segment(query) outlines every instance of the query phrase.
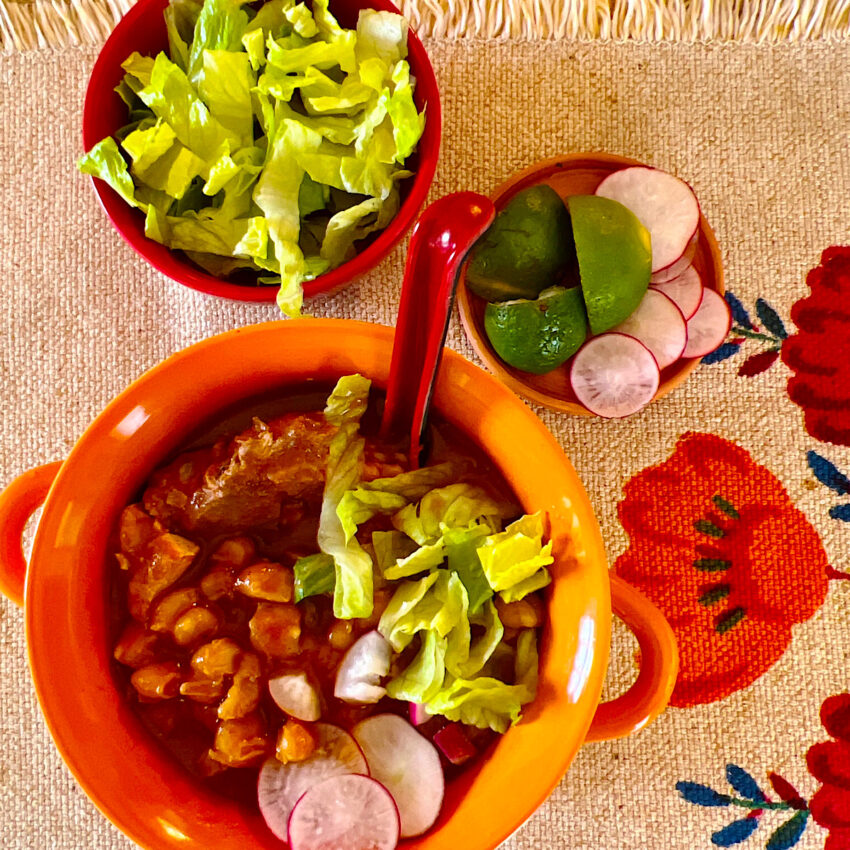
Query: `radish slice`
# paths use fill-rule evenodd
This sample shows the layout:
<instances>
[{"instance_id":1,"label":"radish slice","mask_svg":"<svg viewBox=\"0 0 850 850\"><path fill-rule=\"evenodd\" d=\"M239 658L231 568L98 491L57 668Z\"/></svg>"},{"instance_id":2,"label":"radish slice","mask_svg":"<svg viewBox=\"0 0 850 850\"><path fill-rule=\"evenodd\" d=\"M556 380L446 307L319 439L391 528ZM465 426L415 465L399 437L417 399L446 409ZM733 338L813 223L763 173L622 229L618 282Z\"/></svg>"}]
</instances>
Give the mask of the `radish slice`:
<instances>
[{"instance_id":1,"label":"radish slice","mask_svg":"<svg viewBox=\"0 0 850 850\"><path fill-rule=\"evenodd\" d=\"M731 311L723 297L713 290L704 287L702 300L696 312L688 321L688 342L682 356L686 358L701 357L715 350L726 338L732 323Z\"/></svg>"},{"instance_id":2,"label":"radish slice","mask_svg":"<svg viewBox=\"0 0 850 850\"><path fill-rule=\"evenodd\" d=\"M697 200L693 192L685 182L670 174L655 168L636 166L616 171L604 179L596 189L596 194L618 201L632 211L650 233L652 252L652 273L658 272L680 259L697 230L700 212Z\"/></svg>"},{"instance_id":3,"label":"radish slice","mask_svg":"<svg viewBox=\"0 0 850 850\"><path fill-rule=\"evenodd\" d=\"M310 722L318 720L321 715L321 711L319 695L315 687L309 681L305 672L301 671L297 673L280 675L269 680L268 686L270 694L280 709L289 715L297 719Z\"/></svg>"},{"instance_id":4,"label":"radish slice","mask_svg":"<svg viewBox=\"0 0 850 850\"><path fill-rule=\"evenodd\" d=\"M270 830L281 840L287 840L287 825L291 812L301 796L309 789L331 777L350 774L369 775L369 770L363 754L353 737L340 727L325 723L316 723L312 729L317 738L317 747L313 754L303 761L284 764L273 757L266 761L260 771L258 781L258 801L260 810Z\"/></svg>"},{"instance_id":5,"label":"radish slice","mask_svg":"<svg viewBox=\"0 0 850 850\"><path fill-rule=\"evenodd\" d=\"M389 644L379 632L373 630L360 637L346 653L337 672L334 694L337 698L350 703L365 704L376 704L386 693L386 689L380 685L380 680L388 675L391 661L391 648Z\"/></svg>"},{"instance_id":6,"label":"radish slice","mask_svg":"<svg viewBox=\"0 0 850 850\"><path fill-rule=\"evenodd\" d=\"M570 375L571 386L578 400L592 413L607 418L624 417L636 412L652 400L659 386L660 372L656 360L646 346L634 337L621 333L610 332L599 335L586 342L573 359Z\"/></svg>"},{"instance_id":7,"label":"radish slice","mask_svg":"<svg viewBox=\"0 0 850 850\"><path fill-rule=\"evenodd\" d=\"M442 805L445 782L438 752L432 744L401 717L391 714L379 714L363 720L352 729L352 734L364 752L372 776L388 788L396 803L401 821L401 837L408 837L422 834L435 822Z\"/></svg>"},{"instance_id":8,"label":"radish slice","mask_svg":"<svg viewBox=\"0 0 850 850\"><path fill-rule=\"evenodd\" d=\"M424 704L411 702L409 704L409 712L410 722L415 726L421 726L434 716L427 710Z\"/></svg>"},{"instance_id":9,"label":"radish slice","mask_svg":"<svg viewBox=\"0 0 850 850\"><path fill-rule=\"evenodd\" d=\"M690 264L680 276L665 283L652 284L651 287L661 292L670 298L680 310L686 320L691 318L697 310L702 299L703 284L699 272Z\"/></svg>"},{"instance_id":10,"label":"radish slice","mask_svg":"<svg viewBox=\"0 0 850 850\"><path fill-rule=\"evenodd\" d=\"M635 311L612 331L632 336L646 346L655 358L658 368L662 369L679 359L687 344L687 331L685 319L673 300L663 293L649 288Z\"/></svg>"},{"instance_id":11,"label":"radish slice","mask_svg":"<svg viewBox=\"0 0 850 850\"><path fill-rule=\"evenodd\" d=\"M291 850L392 850L397 846L399 834L399 815L392 797L386 788L373 779L364 776L348 775L332 777L308 790L301 798L292 811L288 827L288 840Z\"/></svg>"},{"instance_id":12,"label":"radish slice","mask_svg":"<svg viewBox=\"0 0 850 850\"><path fill-rule=\"evenodd\" d=\"M650 280L650 284L662 283L670 281L680 276L692 263L698 245L699 237L699 231L696 231L683 252L683 253L677 260L670 265L652 274Z\"/></svg>"}]
</instances>

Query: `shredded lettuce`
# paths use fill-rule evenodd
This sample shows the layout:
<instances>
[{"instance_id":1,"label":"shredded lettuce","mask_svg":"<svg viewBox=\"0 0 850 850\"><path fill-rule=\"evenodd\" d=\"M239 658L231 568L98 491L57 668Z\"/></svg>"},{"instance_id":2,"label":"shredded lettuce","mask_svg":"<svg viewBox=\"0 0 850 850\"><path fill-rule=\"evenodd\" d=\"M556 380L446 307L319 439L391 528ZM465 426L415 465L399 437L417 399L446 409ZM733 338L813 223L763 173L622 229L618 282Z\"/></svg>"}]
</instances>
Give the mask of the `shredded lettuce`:
<instances>
[{"instance_id":1,"label":"shredded lettuce","mask_svg":"<svg viewBox=\"0 0 850 850\"><path fill-rule=\"evenodd\" d=\"M407 57L407 36L408 24L404 18L388 12L369 9L362 12L357 23L357 42L356 47L358 58L362 61L374 57L382 61L387 67Z\"/></svg>"},{"instance_id":2,"label":"shredded lettuce","mask_svg":"<svg viewBox=\"0 0 850 850\"><path fill-rule=\"evenodd\" d=\"M547 586L552 580L549 571L544 568L539 570L527 578L522 580L510 587L499 592L500 598L507 603L520 600L530 593L537 591Z\"/></svg>"},{"instance_id":3,"label":"shredded lettuce","mask_svg":"<svg viewBox=\"0 0 850 850\"><path fill-rule=\"evenodd\" d=\"M544 529L541 515L537 513L523 517L508 526L504 531L487 537L477 552L484 573L492 589L496 591L513 591L512 598L520 598L531 589L538 589L549 582L541 576L534 578L541 570L548 576L545 567L553 562L551 541L543 545L542 541ZM515 589L524 582L523 592L520 596Z\"/></svg>"},{"instance_id":4,"label":"shredded lettuce","mask_svg":"<svg viewBox=\"0 0 850 850\"><path fill-rule=\"evenodd\" d=\"M439 714L450 720L482 728L490 728L499 733L504 733L510 726L519 720L522 705L534 698L525 685L510 685L491 677L479 677L474 679L456 679L440 691L425 704L427 710L433 714Z\"/></svg>"},{"instance_id":5,"label":"shredded lettuce","mask_svg":"<svg viewBox=\"0 0 850 850\"><path fill-rule=\"evenodd\" d=\"M81 172L100 178L110 185L128 204L144 210L148 207L135 198L135 187L126 162L122 156L115 140L111 138L107 138L97 144L79 160L79 168Z\"/></svg>"},{"instance_id":6,"label":"shredded lettuce","mask_svg":"<svg viewBox=\"0 0 850 850\"><path fill-rule=\"evenodd\" d=\"M421 545L433 543L443 535L445 529L466 528L478 523L485 524L493 531L499 528L504 507L482 488L464 482L433 489L424 495L418 504L405 507L393 517L393 525Z\"/></svg>"},{"instance_id":7,"label":"shredded lettuce","mask_svg":"<svg viewBox=\"0 0 850 850\"><path fill-rule=\"evenodd\" d=\"M373 608L373 564L369 555L354 538L347 539L337 512L337 507L345 492L359 481L363 460L364 439L358 433L360 419L365 411L371 382L358 374L341 378L329 398L325 410L325 419L339 429L330 443L326 478L317 539L321 551L333 558L335 570L334 595L334 615L340 619L363 618L370 616Z\"/></svg>"},{"instance_id":8,"label":"shredded lettuce","mask_svg":"<svg viewBox=\"0 0 850 850\"><path fill-rule=\"evenodd\" d=\"M505 632L494 604L489 601L484 604L480 613L460 620L458 627L449 634L448 650L446 664L452 675L459 678L470 677L480 672L502 640ZM470 624L481 627L483 631L475 640L471 640Z\"/></svg>"},{"instance_id":9,"label":"shredded lettuce","mask_svg":"<svg viewBox=\"0 0 850 850\"><path fill-rule=\"evenodd\" d=\"M527 688L531 700L535 697L538 683L539 667L539 660L537 646L537 637L534 629L526 629L521 631L517 638L517 644L515 666L515 683Z\"/></svg>"},{"instance_id":10,"label":"shredded lettuce","mask_svg":"<svg viewBox=\"0 0 850 850\"><path fill-rule=\"evenodd\" d=\"M424 703L438 694L443 685L445 675L447 643L446 639L435 630L424 631L419 651L413 661L397 676L387 684L387 694L392 698L420 703Z\"/></svg>"},{"instance_id":11,"label":"shredded lettuce","mask_svg":"<svg viewBox=\"0 0 850 850\"><path fill-rule=\"evenodd\" d=\"M394 514L410 503L421 498L434 488L447 483L457 476L457 465L450 463L443 463L430 467L425 467L393 476L360 483L356 488L345 493L337 510L348 540L356 533L357 526L379 514Z\"/></svg>"},{"instance_id":12,"label":"shredded lettuce","mask_svg":"<svg viewBox=\"0 0 850 850\"><path fill-rule=\"evenodd\" d=\"M453 678L425 702L427 710L434 714L439 714L451 720L482 728L490 728L501 734L520 719L522 706L535 698L538 680L538 660L536 632L532 629L521 631L517 638L514 666L514 683L510 684L489 676L480 676L473 678Z\"/></svg>"},{"instance_id":13,"label":"shredded lettuce","mask_svg":"<svg viewBox=\"0 0 850 850\"><path fill-rule=\"evenodd\" d=\"M397 580L439 567L445 558L445 548L442 541L438 540L437 542L420 547L405 557L397 558L395 564L389 566L383 570L384 577L388 580Z\"/></svg>"},{"instance_id":14,"label":"shredded lettuce","mask_svg":"<svg viewBox=\"0 0 850 850\"><path fill-rule=\"evenodd\" d=\"M452 485L427 492L418 503L403 508L392 520L405 531L374 533L373 543L380 568L388 581L424 573L422 579L400 582L379 623L379 629L397 653L403 651L418 634L421 643L415 659L389 684L389 695L425 704L430 712L464 723L503 732L520 718L522 705L533 699L537 688L537 661L536 634L532 628L519 633L513 653L514 683L483 674L491 659L505 650L504 629L491 596L498 590L511 601L545 585L550 579L546 566L552 562L551 545L542 543L543 525L540 515L525 516L499 532L499 506L472 489ZM436 528L442 532L435 540Z\"/></svg>"},{"instance_id":15,"label":"shredded lettuce","mask_svg":"<svg viewBox=\"0 0 850 850\"><path fill-rule=\"evenodd\" d=\"M370 617L373 609L373 581L393 591L376 627L395 653L411 658L402 670L396 661L386 692L390 697L424 705L428 711L454 721L502 732L521 717L522 706L535 698L538 676L537 636L535 629L524 629L508 641L493 597L496 592L508 603L546 585L551 579L546 567L553 562L550 543L543 543L544 523L541 514L525 515L502 530L502 520L513 509L481 488L463 480L466 469L461 463L445 463L366 482L361 481L364 441L358 430L368 403L370 382L358 374L340 379L327 401L324 418L337 429L331 441L318 537L321 553L298 559L294 567L296 601L322 593L333 593L336 618ZM357 539L358 525L382 514L395 528L371 532L371 547L364 548Z\"/></svg>"},{"instance_id":16,"label":"shredded lettuce","mask_svg":"<svg viewBox=\"0 0 850 850\"><path fill-rule=\"evenodd\" d=\"M249 21L248 13L242 8L244 0L204 0L194 27L192 42L188 54L187 76L194 85L202 83L205 76L205 54L209 51L241 51L241 40Z\"/></svg>"},{"instance_id":17,"label":"shredded lettuce","mask_svg":"<svg viewBox=\"0 0 850 850\"><path fill-rule=\"evenodd\" d=\"M405 558L413 553L419 548L416 543L401 532L394 530L389 531L376 531L372 533L371 540L375 556L376 565L382 574L395 565L397 561Z\"/></svg>"},{"instance_id":18,"label":"shredded lettuce","mask_svg":"<svg viewBox=\"0 0 850 850\"><path fill-rule=\"evenodd\" d=\"M335 570L333 557L324 553L319 553L299 558L293 566L294 578L294 596L296 603L307 597L333 592L335 585Z\"/></svg>"},{"instance_id":19,"label":"shredded lettuce","mask_svg":"<svg viewBox=\"0 0 850 850\"><path fill-rule=\"evenodd\" d=\"M389 604L383 613L379 622L378 629L397 653L408 647L414 635L421 631L434 630L443 638L458 624L467 606L466 595L462 584L456 575L444 570L438 570L419 580L402 582L397 588Z\"/></svg>"},{"instance_id":20,"label":"shredded lettuce","mask_svg":"<svg viewBox=\"0 0 850 850\"><path fill-rule=\"evenodd\" d=\"M169 50L149 58L133 53L123 62L124 76L116 89L128 107L128 123L111 139L100 141L77 163L80 170L107 182L128 203L146 212L152 203L159 217L145 228L148 236L172 248L183 250L212 273L225 275L237 268L254 268L259 282L279 286L278 304L284 315L301 315L303 283L352 258L360 241L385 228L400 206L398 182L412 174L403 167L422 135L426 115L416 109L407 54L408 23L398 14L363 9L355 31L342 28L329 10L327 1L270 0L257 9L241 0L172 0L164 11ZM241 241L230 237L243 226L236 221L262 217L268 238L263 251L228 253ZM231 236L212 240L193 222L215 219L215 232ZM194 223L184 227L178 217Z\"/></svg>"},{"instance_id":21,"label":"shredded lettuce","mask_svg":"<svg viewBox=\"0 0 850 850\"><path fill-rule=\"evenodd\" d=\"M483 571L477 552L478 547L491 532L491 528L484 524L476 524L466 528L450 529L445 532L442 538L444 544L449 569L457 573L464 585L468 594L470 614L477 612L483 603L494 594Z\"/></svg>"}]
</instances>

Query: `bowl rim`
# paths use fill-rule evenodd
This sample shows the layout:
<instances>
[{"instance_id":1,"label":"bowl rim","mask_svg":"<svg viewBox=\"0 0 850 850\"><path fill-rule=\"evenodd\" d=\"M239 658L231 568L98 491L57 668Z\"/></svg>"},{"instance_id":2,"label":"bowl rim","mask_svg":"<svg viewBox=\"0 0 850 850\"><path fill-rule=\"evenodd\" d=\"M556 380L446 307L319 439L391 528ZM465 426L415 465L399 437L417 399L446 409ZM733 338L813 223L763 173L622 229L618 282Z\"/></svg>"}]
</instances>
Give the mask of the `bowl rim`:
<instances>
[{"instance_id":1,"label":"bowl rim","mask_svg":"<svg viewBox=\"0 0 850 850\"><path fill-rule=\"evenodd\" d=\"M408 60L417 83L413 98L420 108L427 105L425 127L417 149L418 168L410 180L409 189L393 219L365 249L341 265L303 284L304 298L334 293L354 282L385 260L412 226L430 191L439 158L442 133L442 110L439 89L430 59L414 28L408 28ZM145 261L171 280L199 292L236 301L270 303L275 301L278 288L273 286L248 286L222 280L196 266L186 257L136 232L142 213L124 202L108 184L90 175L90 180L101 208L121 238ZM88 151L104 137L96 129L100 124L104 97L111 97L116 70L128 55L122 46L132 32L151 16L162 12L170 0L139 0L119 21L100 50L87 84L83 107L82 134L83 150ZM403 14L390 0L356 0L364 7Z\"/></svg>"},{"instance_id":2,"label":"bowl rim","mask_svg":"<svg viewBox=\"0 0 850 850\"><path fill-rule=\"evenodd\" d=\"M35 541L26 590L26 630L31 670L41 708L59 751L84 791L114 824L144 847L199 849L206 845L181 830L180 810L164 811L154 827L127 814L120 788L105 779L111 744L80 740L82 715L89 723L105 715L101 709L118 699L104 680L92 684L94 705L68 702L69 688L86 657L84 644L92 622L78 623L81 610L93 622L98 603L92 588L75 588L69 564L83 557L87 530L85 495L102 492L91 480L92 452L108 462L119 449L131 454L145 437L146 424L170 412L189 431L185 410L197 396L221 380L209 373L209 362L230 362L228 391L236 397L254 397L253 385L271 387L296 350L311 350L317 375L331 364L339 375L341 361L354 356L368 361L377 386L386 381L393 328L348 320L304 319L248 326L205 339L154 366L113 399L79 439L65 461L48 496ZM502 766L510 758L531 772L521 787L489 758L453 782L457 800L428 835L400 843L403 850L446 850L494 847L517 829L552 792L583 742L601 694L610 641L611 602L607 566L600 530L586 493L558 443L532 411L497 380L456 353L446 349L434 403L452 421L447 405L476 404L481 422L479 440L487 445L520 424L545 459L558 458L558 469L546 468L546 478L570 487L544 496L552 499L553 535L561 561L548 599L551 615L541 654L541 692L548 700L533 703L526 718L496 745ZM503 459L493 458L526 508L541 486L540 480L517 487L516 476L526 477L527 456L518 451L506 470ZM246 359L266 364L267 372L259 378L248 372L247 387L233 386ZM490 788L510 784L496 807L483 803ZM133 488L122 468L113 469L112 489ZM191 393L176 404L172 398L157 409L155 397L182 390ZM150 470L136 455L125 463L144 479ZM280 845L267 844L248 821L239 824L262 848ZM325 335L336 354L315 346L318 336ZM183 799L184 788L179 785L173 797L191 808L192 799ZM145 751L151 761L150 742L132 742ZM548 755L544 764L539 761L540 747L545 744ZM187 784L192 798L199 796L194 781ZM80 641L62 641L62 634L75 635ZM565 549L565 533L572 538L572 549ZM169 439L178 446L183 436L172 434ZM169 793L175 777L167 775Z\"/></svg>"},{"instance_id":3,"label":"bowl rim","mask_svg":"<svg viewBox=\"0 0 850 850\"><path fill-rule=\"evenodd\" d=\"M465 267L460 276L457 293L458 309L464 331L472 347L491 372L515 392L529 401L559 412L588 417L597 416L577 401L571 401L543 391L529 384L495 354L474 318L475 305L483 300L466 286ZM537 161L508 177L494 188L489 196L498 209L502 201L513 195L519 186L537 175L557 168L565 170L592 161L602 167L611 167L612 172L630 166L656 167L639 160L606 152L588 151L553 156ZM697 231L705 245L716 273L710 287L723 296L725 290L723 265L720 249L714 232L707 220L700 204L700 216ZM681 365L668 377L662 380L650 404L662 398L683 383L700 362L700 357L680 359Z\"/></svg>"}]
</instances>

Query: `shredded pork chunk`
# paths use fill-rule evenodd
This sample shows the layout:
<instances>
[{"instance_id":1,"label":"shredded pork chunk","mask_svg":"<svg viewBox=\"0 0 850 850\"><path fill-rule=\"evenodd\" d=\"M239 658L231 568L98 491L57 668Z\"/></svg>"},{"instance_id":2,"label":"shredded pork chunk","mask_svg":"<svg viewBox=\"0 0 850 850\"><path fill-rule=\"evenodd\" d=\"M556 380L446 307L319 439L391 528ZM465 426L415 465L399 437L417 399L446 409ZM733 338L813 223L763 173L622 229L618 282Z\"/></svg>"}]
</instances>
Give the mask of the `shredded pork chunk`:
<instances>
[{"instance_id":1,"label":"shredded pork chunk","mask_svg":"<svg viewBox=\"0 0 850 850\"><path fill-rule=\"evenodd\" d=\"M170 527L176 524L186 531L216 529L222 531L274 525L280 521L282 511L295 501L315 499L322 493L329 444L337 428L326 422L322 413L292 413L263 422L255 418L251 427L230 440L219 442L211 449L181 455L178 460L155 473L144 495L144 505L149 513Z\"/></svg>"}]
</instances>

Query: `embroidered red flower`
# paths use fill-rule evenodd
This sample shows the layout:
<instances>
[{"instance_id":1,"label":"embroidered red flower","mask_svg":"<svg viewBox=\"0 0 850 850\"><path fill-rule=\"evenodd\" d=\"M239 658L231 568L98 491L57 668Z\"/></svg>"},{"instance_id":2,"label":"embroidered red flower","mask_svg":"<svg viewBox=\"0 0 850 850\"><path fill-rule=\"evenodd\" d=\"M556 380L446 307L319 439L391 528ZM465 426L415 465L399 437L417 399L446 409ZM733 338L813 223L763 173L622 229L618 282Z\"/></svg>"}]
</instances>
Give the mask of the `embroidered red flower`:
<instances>
[{"instance_id":1,"label":"embroidered red flower","mask_svg":"<svg viewBox=\"0 0 850 850\"><path fill-rule=\"evenodd\" d=\"M780 482L767 469L755 463L745 449L711 434L689 433L682 436L669 459L634 476L625 486L625 497L619 506L619 517L630 538L629 548L615 561L614 570L653 600L665 614L676 634L680 651L680 672L671 704L685 706L714 702L752 683L775 663L790 643L792 625L809 619L823 603L828 585L828 561L819 537L802 513L793 505Z\"/></svg>"},{"instance_id":2,"label":"embroidered red flower","mask_svg":"<svg viewBox=\"0 0 850 850\"><path fill-rule=\"evenodd\" d=\"M807 754L807 764L811 774L823 784L810 800L809 807L815 821L830 831L823 850L850 850L850 692L828 697L822 705L820 714L823 725L833 740L816 744L810 748Z\"/></svg>"},{"instance_id":3,"label":"embroidered red flower","mask_svg":"<svg viewBox=\"0 0 850 850\"><path fill-rule=\"evenodd\" d=\"M809 272L806 279L811 293L792 307L791 316L799 331L782 342L781 356L784 363L795 373L788 381L788 396L803 409L806 431L818 440L850 446L850 247L830 247L822 253L820 265Z\"/></svg>"}]
</instances>

